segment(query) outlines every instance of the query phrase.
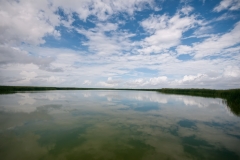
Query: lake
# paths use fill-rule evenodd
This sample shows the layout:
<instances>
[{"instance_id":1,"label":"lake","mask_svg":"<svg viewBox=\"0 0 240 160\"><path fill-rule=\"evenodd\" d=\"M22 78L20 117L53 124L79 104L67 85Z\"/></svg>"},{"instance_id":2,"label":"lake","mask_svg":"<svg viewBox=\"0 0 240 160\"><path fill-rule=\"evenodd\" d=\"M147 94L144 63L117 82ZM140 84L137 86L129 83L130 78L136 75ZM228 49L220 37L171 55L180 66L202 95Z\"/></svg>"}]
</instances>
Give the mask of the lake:
<instances>
[{"instance_id":1,"label":"lake","mask_svg":"<svg viewBox=\"0 0 240 160\"><path fill-rule=\"evenodd\" d=\"M0 95L0 157L4 160L18 160L35 159L44 160L57 159L61 160L70 159L119 160L158 159L179 160L202 159L231 160L240 159L240 118L231 112L221 98L208 98L179 95L162 94L157 92L143 91L112 91L90 90L83 91L52 91L30 92Z\"/></svg>"}]
</instances>

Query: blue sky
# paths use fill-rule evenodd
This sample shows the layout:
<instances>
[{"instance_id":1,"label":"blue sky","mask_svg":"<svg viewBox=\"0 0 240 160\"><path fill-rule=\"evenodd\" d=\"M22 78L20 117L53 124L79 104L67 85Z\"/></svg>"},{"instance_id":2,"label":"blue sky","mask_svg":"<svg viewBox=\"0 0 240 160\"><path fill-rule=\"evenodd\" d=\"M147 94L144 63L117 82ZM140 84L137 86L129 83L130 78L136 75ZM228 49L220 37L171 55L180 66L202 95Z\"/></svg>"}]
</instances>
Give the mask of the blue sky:
<instances>
[{"instance_id":1,"label":"blue sky","mask_svg":"<svg viewBox=\"0 0 240 160\"><path fill-rule=\"evenodd\" d=\"M0 26L0 85L22 85L45 86L88 87L142 88L213 88L217 89L240 88L240 0L234 0L148 0L67 0L44 0L40 1L26 0L0 1L0 15L1 19Z\"/></svg>"}]
</instances>

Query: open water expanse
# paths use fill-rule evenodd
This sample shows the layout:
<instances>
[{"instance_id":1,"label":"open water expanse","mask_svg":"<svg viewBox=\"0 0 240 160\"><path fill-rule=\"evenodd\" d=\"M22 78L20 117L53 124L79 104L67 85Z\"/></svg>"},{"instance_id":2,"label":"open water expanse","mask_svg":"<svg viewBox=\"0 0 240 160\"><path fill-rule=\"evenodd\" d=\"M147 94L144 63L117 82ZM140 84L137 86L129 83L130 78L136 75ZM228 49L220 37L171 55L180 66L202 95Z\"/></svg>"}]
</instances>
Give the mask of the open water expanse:
<instances>
[{"instance_id":1,"label":"open water expanse","mask_svg":"<svg viewBox=\"0 0 240 160\"><path fill-rule=\"evenodd\" d=\"M220 160L224 159L229 160L240 159L240 118L231 112L229 108L224 104L222 99L207 98L190 96L163 94L157 92L143 91L114 91L87 90L83 91L51 91L31 92L0 95L0 159L5 160L23 160L30 159L49 160L54 159L63 160L67 159L98 160L127 160L144 159L149 160L153 159L180 160L197 159L201 160L205 159L209 160L213 159Z\"/></svg>"}]
</instances>

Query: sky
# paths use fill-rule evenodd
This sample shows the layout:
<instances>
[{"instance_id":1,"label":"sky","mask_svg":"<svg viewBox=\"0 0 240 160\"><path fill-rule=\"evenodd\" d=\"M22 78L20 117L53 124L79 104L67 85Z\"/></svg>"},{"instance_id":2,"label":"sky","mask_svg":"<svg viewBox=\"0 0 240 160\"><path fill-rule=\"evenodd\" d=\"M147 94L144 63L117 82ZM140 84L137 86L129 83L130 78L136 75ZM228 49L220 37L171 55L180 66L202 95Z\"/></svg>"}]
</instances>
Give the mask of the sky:
<instances>
[{"instance_id":1,"label":"sky","mask_svg":"<svg viewBox=\"0 0 240 160\"><path fill-rule=\"evenodd\" d=\"M221 89L240 88L240 0L110 0L43 0L39 1L31 0L0 0L0 85L79 87L139 88L204 88Z\"/></svg>"}]
</instances>

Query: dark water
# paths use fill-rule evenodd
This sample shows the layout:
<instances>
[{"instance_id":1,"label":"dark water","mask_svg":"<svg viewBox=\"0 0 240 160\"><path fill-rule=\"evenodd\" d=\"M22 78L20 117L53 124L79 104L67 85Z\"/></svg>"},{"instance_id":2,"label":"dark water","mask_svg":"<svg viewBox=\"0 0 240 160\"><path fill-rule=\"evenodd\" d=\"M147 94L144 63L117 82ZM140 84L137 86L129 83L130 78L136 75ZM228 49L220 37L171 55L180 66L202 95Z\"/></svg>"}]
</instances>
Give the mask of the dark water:
<instances>
[{"instance_id":1,"label":"dark water","mask_svg":"<svg viewBox=\"0 0 240 160\"><path fill-rule=\"evenodd\" d=\"M0 95L0 159L5 160L38 159L42 160L55 159L63 160L68 159L81 159L85 160L92 159L101 160L120 159L124 160L129 159L144 159L148 160L155 159L177 160L200 159L214 159L219 160L224 159L229 160L240 159L240 118L231 113L227 106L219 99L174 95L166 95L155 92L133 91L49 91L45 92L19 93L14 94Z\"/></svg>"}]
</instances>

